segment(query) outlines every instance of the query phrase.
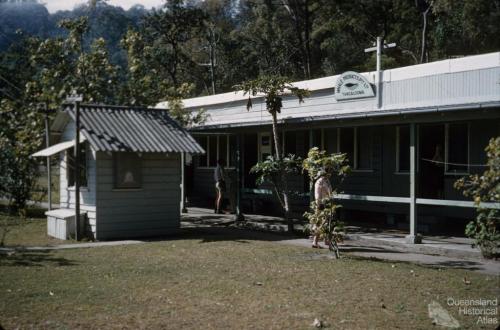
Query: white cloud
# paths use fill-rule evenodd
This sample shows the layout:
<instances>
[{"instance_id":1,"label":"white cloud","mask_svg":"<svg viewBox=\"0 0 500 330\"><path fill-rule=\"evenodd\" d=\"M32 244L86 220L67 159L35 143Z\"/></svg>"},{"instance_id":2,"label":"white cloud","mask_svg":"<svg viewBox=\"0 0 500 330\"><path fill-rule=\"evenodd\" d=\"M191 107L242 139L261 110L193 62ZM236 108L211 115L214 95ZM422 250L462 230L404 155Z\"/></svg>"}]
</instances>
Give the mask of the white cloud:
<instances>
[{"instance_id":1,"label":"white cloud","mask_svg":"<svg viewBox=\"0 0 500 330\"><path fill-rule=\"evenodd\" d=\"M46 6L49 12L53 13L59 10L71 10L77 5L87 2L89 0L46 0L41 2L46 3ZM125 9L128 9L134 5L138 4L142 5L146 8L150 8L159 6L165 1L161 0L109 0L108 3L112 5L119 6Z\"/></svg>"}]
</instances>

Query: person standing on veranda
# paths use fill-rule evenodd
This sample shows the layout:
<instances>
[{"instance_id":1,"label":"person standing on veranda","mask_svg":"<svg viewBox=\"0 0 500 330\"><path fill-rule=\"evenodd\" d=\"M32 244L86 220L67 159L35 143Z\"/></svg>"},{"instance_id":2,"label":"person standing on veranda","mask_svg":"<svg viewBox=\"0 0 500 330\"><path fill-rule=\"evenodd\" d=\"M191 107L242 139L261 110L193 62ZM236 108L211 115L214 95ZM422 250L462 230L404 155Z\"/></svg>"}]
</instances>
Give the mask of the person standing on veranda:
<instances>
[{"instance_id":1,"label":"person standing on veranda","mask_svg":"<svg viewBox=\"0 0 500 330\"><path fill-rule=\"evenodd\" d=\"M316 212L323 210L325 206L324 207L323 201L328 198L331 198L332 192L332 187L330 181L330 176L327 172L323 171L319 171L318 175L318 179L316 181L314 185L314 189L315 199L317 206ZM314 234L312 248L321 248L318 244L319 236L319 228L313 227Z\"/></svg>"},{"instance_id":2,"label":"person standing on veranda","mask_svg":"<svg viewBox=\"0 0 500 330\"><path fill-rule=\"evenodd\" d=\"M214 177L216 192L215 208L214 212L218 214L222 214L223 213L221 208L224 195L226 188L226 182L225 163L224 159L218 159L217 166L214 171Z\"/></svg>"}]
</instances>

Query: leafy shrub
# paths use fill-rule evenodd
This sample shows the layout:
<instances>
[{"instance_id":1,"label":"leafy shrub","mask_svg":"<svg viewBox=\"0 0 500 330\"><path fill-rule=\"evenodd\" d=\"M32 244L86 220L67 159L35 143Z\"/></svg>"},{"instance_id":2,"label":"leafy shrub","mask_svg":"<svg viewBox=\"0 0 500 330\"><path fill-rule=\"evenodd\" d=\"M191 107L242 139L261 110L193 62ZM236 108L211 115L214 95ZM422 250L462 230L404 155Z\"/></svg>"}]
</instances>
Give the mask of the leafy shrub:
<instances>
[{"instance_id":1,"label":"leafy shrub","mask_svg":"<svg viewBox=\"0 0 500 330\"><path fill-rule=\"evenodd\" d=\"M466 225L465 234L475 240L475 244L480 248L484 257L491 258L498 255L500 247L500 213L498 209L486 207L483 203L494 203L498 207L500 204L500 137L490 139L489 145L485 149L488 158L487 165L488 167L482 175L472 175L459 179L454 185L456 189L463 190L463 194L468 197L472 197L476 206L477 212L477 217Z\"/></svg>"},{"instance_id":2,"label":"leafy shrub","mask_svg":"<svg viewBox=\"0 0 500 330\"><path fill-rule=\"evenodd\" d=\"M288 189L288 181L290 177L299 173L301 169L300 167L301 159L293 154L290 154L285 157L278 159L272 156L268 156L264 161L259 162L251 168L250 173L254 173L257 174L256 184L261 185L267 183L271 184L274 192L280 204L285 211L285 202L283 196L285 194L294 193Z\"/></svg>"},{"instance_id":3,"label":"leafy shrub","mask_svg":"<svg viewBox=\"0 0 500 330\"><path fill-rule=\"evenodd\" d=\"M337 194L340 184L350 171L346 154L339 153L333 154L327 154L325 150L321 151L316 147L309 150L307 158L303 160L302 165L303 171L307 172L311 182L314 183L319 177L321 171L333 182L332 189L332 195ZM339 242L343 240L343 225L338 216L338 209L342 206L331 198L325 198L324 200L311 202L310 207L310 211L304 213L304 215L309 221L309 225L307 229L315 234L318 234L320 239L327 238L329 231L329 226L328 221L331 217L331 226L333 226L333 239ZM321 209L317 206L321 204Z\"/></svg>"}]
</instances>

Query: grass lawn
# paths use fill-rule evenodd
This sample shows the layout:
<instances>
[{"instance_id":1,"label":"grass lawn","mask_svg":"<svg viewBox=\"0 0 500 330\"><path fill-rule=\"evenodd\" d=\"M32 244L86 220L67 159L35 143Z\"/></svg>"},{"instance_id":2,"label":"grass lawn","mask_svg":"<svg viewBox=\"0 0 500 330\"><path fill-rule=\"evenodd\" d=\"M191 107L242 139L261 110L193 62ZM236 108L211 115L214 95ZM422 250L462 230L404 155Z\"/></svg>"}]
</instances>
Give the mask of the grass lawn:
<instances>
[{"instance_id":1,"label":"grass lawn","mask_svg":"<svg viewBox=\"0 0 500 330\"><path fill-rule=\"evenodd\" d=\"M427 309L430 301L437 301L459 320L463 328L480 328L476 325L477 317L459 315L457 307L446 306L447 298L462 299L496 298L499 294L499 278L459 270L426 268L406 263L391 263L347 257L340 260L331 260L327 252L279 244L270 240L262 240L258 234L235 230L219 233L208 230L192 230L180 238L135 245L41 252L18 253L0 256L0 323L5 329L19 328L171 328L218 329L222 328L293 329L309 329L315 318L322 320L329 328L342 329L392 328L409 329L426 329L433 328ZM471 284L464 284L464 276L469 280ZM489 324L486 329L495 329Z\"/></svg>"},{"instance_id":2,"label":"grass lawn","mask_svg":"<svg viewBox=\"0 0 500 330\"><path fill-rule=\"evenodd\" d=\"M47 235L47 218L42 216L44 212L30 212L36 215L29 216L25 219L21 219L17 217L10 216L0 210L0 246L4 245L5 246L53 246L55 245L72 243L71 240L66 241L53 238Z\"/></svg>"}]
</instances>

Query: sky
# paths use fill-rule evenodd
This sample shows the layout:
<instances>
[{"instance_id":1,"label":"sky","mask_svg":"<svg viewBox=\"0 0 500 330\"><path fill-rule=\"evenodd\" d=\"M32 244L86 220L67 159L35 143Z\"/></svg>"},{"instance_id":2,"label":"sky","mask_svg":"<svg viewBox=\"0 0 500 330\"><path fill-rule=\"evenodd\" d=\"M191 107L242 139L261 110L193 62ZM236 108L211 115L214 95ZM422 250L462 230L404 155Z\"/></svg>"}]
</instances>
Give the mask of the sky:
<instances>
[{"instance_id":1,"label":"sky","mask_svg":"<svg viewBox=\"0 0 500 330\"><path fill-rule=\"evenodd\" d=\"M87 0L45 0L41 3L45 3L47 8L50 13L53 13L59 10L71 10L76 5L81 4L87 2ZM161 0L109 0L108 3L112 5L123 7L124 9L128 9L136 4L140 4L149 9L160 5L165 1Z\"/></svg>"}]
</instances>

